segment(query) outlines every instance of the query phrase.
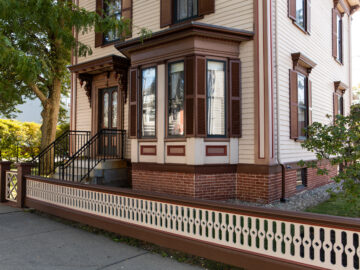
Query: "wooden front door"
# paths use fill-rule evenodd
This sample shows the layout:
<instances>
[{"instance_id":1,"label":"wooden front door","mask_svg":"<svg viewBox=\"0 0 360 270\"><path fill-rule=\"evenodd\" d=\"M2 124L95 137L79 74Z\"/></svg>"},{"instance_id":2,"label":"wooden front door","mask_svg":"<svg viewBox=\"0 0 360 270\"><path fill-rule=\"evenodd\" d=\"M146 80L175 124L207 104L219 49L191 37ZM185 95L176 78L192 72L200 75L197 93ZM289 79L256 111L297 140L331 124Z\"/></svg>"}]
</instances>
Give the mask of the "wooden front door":
<instances>
[{"instance_id":1,"label":"wooden front door","mask_svg":"<svg viewBox=\"0 0 360 270\"><path fill-rule=\"evenodd\" d=\"M116 132L110 131L118 129L119 110L118 109L118 91L117 87L110 88L102 89L100 96L101 98L100 103L99 130L104 130L102 137L100 141L100 154L107 155L115 155L117 148L117 143Z\"/></svg>"}]
</instances>

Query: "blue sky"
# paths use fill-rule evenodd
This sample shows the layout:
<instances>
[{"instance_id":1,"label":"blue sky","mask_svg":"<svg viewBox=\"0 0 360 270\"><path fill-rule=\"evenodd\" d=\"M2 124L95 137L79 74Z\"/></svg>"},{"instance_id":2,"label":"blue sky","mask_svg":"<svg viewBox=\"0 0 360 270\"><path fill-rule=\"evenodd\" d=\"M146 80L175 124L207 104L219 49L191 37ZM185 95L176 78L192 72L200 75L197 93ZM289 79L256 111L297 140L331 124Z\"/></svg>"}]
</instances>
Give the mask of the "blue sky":
<instances>
[{"instance_id":1,"label":"blue sky","mask_svg":"<svg viewBox=\"0 0 360 270\"><path fill-rule=\"evenodd\" d=\"M360 11L359 11L353 15L352 38L353 72L352 85L354 86L360 84ZM31 121L41 123L41 103L37 100L33 100L26 103L18 107L23 113L18 115L17 119L21 121Z\"/></svg>"}]
</instances>

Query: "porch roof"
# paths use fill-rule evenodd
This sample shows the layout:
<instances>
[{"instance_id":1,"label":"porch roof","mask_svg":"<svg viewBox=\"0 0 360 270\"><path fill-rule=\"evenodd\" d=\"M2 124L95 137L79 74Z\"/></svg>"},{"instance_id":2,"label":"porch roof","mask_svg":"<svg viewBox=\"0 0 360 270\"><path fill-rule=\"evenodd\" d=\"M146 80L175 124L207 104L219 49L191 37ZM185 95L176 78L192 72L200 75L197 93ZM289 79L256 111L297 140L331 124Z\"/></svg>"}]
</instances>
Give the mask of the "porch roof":
<instances>
[{"instance_id":1,"label":"porch roof","mask_svg":"<svg viewBox=\"0 0 360 270\"><path fill-rule=\"evenodd\" d=\"M74 65L68 67L71 72L78 74L83 74L94 75L105 72L110 71L114 71L127 70L130 65L130 64L129 60L123 57L116 55L110 55L100 58L84 62Z\"/></svg>"}]
</instances>

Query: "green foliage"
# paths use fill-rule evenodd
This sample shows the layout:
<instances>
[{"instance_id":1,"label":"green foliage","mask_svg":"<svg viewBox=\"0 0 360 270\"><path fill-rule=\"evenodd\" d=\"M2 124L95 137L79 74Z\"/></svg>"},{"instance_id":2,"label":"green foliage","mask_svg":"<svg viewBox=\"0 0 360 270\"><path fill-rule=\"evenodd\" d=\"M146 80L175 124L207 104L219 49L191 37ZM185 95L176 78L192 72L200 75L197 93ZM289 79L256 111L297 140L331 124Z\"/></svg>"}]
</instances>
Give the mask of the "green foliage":
<instances>
[{"instance_id":1,"label":"green foliage","mask_svg":"<svg viewBox=\"0 0 360 270\"><path fill-rule=\"evenodd\" d=\"M337 115L332 124L323 124L316 122L307 128L308 139L302 143L302 146L309 151L314 152L318 162L305 162L301 161L300 165L307 165L308 167L317 168L319 174L328 174L328 170L320 167L321 161L330 159L331 165L340 167L341 169L338 175L333 178L337 183L342 183L341 187L344 194L344 199L348 204L348 206L358 210L360 209L360 104L352 105L350 114L347 116Z\"/></svg>"},{"instance_id":2,"label":"green foliage","mask_svg":"<svg viewBox=\"0 0 360 270\"><path fill-rule=\"evenodd\" d=\"M13 120L6 120L0 119L0 160L4 159L12 161L21 160L19 161L29 160L35 157L39 153L40 139L40 125L36 123L28 122L21 122Z\"/></svg>"}]
</instances>

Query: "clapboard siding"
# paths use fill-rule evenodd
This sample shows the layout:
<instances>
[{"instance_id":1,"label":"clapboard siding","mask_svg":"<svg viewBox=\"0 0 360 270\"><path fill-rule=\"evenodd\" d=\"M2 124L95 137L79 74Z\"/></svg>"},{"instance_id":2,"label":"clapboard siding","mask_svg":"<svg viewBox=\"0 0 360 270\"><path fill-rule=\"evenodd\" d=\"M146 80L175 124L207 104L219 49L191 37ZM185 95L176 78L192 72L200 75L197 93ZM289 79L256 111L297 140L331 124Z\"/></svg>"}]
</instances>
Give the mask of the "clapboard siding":
<instances>
[{"instance_id":1,"label":"clapboard siding","mask_svg":"<svg viewBox=\"0 0 360 270\"><path fill-rule=\"evenodd\" d=\"M341 81L350 86L349 77L349 42L348 25L349 19L346 13L343 18L344 32L344 65L338 64L332 56L332 49L331 36L332 32L331 17L331 13L333 6L333 0L317 0L312 2L311 17L311 35L307 35L297 28L288 17L287 13L288 11L287 1L277 1L278 7L278 23L277 30L279 49L279 75L278 73L280 100L280 146L281 160L283 163L297 161L300 159L313 159L314 155L302 149L300 143L290 139L289 102L289 71L292 67L291 53L300 52L318 64L311 73L309 78L312 82L312 91L313 121L323 122L325 123L330 121L326 118L326 114L332 115L333 111L333 103L334 81ZM346 112L349 112L350 95L350 90L347 90L345 97ZM276 103L276 94L275 96L275 105Z\"/></svg>"}]
</instances>

